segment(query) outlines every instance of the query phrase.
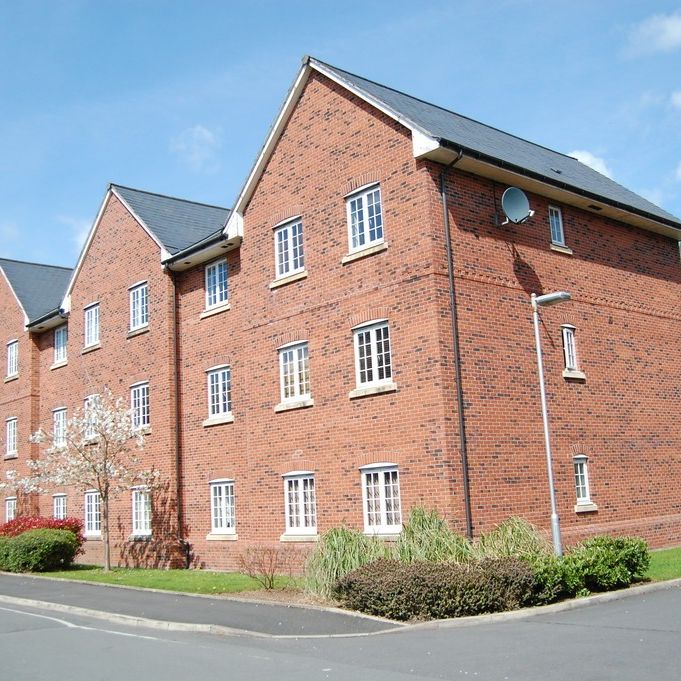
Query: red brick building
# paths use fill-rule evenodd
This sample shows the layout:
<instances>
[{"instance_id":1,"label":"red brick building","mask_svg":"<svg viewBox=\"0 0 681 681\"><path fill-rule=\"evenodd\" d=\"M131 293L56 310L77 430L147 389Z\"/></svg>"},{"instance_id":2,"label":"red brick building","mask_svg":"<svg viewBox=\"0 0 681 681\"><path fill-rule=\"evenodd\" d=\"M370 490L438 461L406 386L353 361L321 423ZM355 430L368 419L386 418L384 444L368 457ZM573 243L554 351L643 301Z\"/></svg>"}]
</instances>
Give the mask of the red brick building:
<instances>
[{"instance_id":1,"label":"red brick building","mask_svg":"<svg viewBox=\"0 0 681 681\"><path fill-rule=\"evenodd\" d=\"M1 261L5 343L19 342L19 369L0 388L0 420L17 419L16 445L3 469L21 471L24 460L40 453L26 443L30 431L49 426L105 386L130 400L140 424L149 429L144 461L161 471L165 486L148 501L140 489L115 504L114 539L120 561L166 563L177 554L177 539L189 541L195 565L230 569L246 546L289 542L304 549L328 528L343 523L387 536L397 534L410 507L421 504L441 510L460 531L476 534L515 513L548 528L550 510L530 295L565 289L572 300L540 311L558 509L566 543L597 532L639 533L656 546L681 542L680 368L675 352L681 332L681 221L577 161L312 59L306 59L232 211L111 185L75 270L62 282L62 300L51 300L55 285L23 290L18 282L32 266ZM68 489L40 498L40 512L88 516L88 557L98 558L96 500ZM504 223L500 198L509 185L524 189L535 214L523 224ZM45 304L32 314L24 308L37 301ZM22 511L8 501L5 513Z\"/></svg>"}]
</instances>

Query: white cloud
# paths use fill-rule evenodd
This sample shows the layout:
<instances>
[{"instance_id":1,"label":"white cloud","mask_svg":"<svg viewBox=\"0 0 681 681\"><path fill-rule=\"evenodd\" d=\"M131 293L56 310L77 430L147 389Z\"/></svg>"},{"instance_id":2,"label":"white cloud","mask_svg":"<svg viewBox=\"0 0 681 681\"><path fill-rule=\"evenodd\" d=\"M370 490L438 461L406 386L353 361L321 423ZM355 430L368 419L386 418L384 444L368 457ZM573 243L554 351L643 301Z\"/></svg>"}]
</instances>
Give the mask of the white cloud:
<instances>
[{"instance_id":1,"label":"white cloud","mask_svg":"<svg viewBox=\"0 0 681 681\"><path fill-rule=\"evenodd\" d=\"M630 47L635 54L640 54L662 52L670 52L681 48L681 10L670 14L655 14L634 27L630 35Z\"/></svg>"},{"instance_id":2,"label":"white cloud","mask_svg":"<svg viewBox=\"0 0 681 681\"><path fill-rule=\"evenodd\" d=\"M672 93L670 97L670 100L673 107L678 109L681 110L681 90Z\"/></svg>"},{"instance_id":3,"label":"white cloud","mask_svg":"<svg viewBox=\"0 0 681 681\"><path fill-rule=\"evenodd\" d=\"M612 179L612 172L603 158L595 155L589 151L583 150L575 150L568 153L568 155L573 157L582 163L590 167L600 173Z\"/></svg>"},{"instance_id":4,"label":"white cloud","mask_svg":"<svg viewBox=\"0 0 681 681\"><path fill-rule=\"evenodd\" d=\"M80 253L91 228L91 221L84 219L61 215L56 218L61 224L65 225L70 229L73 248L75 253L80 254Z\"/></svg>"},{"instance_id":5,"label":"white cloud","mask_svg":"<svg viewBox=\"0 0 681 681\"><path fill-rule=\"evenodd\" d=\"M221 134L221 129L211 130L200 123L183 131L171 140L170 149L193 172L204 173L214 173L218 171L221 164L218 152L222 145Z\"/></svg>"}]
</instances>

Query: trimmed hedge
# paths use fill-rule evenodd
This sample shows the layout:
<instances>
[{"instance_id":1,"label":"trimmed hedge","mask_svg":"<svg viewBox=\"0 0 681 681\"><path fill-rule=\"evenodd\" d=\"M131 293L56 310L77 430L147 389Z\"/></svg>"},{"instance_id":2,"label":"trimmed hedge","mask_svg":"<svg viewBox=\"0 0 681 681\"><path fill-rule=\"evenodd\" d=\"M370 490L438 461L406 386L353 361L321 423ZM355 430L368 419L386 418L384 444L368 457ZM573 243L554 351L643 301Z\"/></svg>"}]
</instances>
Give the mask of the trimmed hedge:
<instances>
[{"instance_id":1,"label":"trimmed hedge","mask_svg":"<svg viewBox=\"0 0 681 681\"><path fill-rule=\"evenodd\" d=\"M352 571L336 583L334 594L344 606L370 614L397 620L450 618L516 609L532 603L535 581L531 567L525 561L507 557L498 559L484 559L463 564L449 563L434 563L422 561L406 563L390 559L382 559Z\"/></svg>"},{"instance_id":2,"label":"trimmed hedge","mask_svg":"<svg viewBox=\"0 0 681 681\"><path fill-rule=\"evenodd\" d=\"M57 519L39 516L18 516L17 518L0 525L0 536L5 536L12 537L17 536L29 530L40 529L48 529L69 530L76 536L79 548L78 553L82 553L82 547L85 540L83 532L84 526L82 519L72 517L63 519Z\"/></svg>"},{"instance_id":3,"label":"trimmed hedge","mask_svg":"<svg viewBox=\"0 0 681 681\"><path fill-rule=\"evenodd\" d=\"M71 565L79 548L78 540L75 534L68 530L37 529L27 531L17 536L12 537L0 536L0 570L12 572L41 572L66 568Z\"/></svg>"}]
</instances>

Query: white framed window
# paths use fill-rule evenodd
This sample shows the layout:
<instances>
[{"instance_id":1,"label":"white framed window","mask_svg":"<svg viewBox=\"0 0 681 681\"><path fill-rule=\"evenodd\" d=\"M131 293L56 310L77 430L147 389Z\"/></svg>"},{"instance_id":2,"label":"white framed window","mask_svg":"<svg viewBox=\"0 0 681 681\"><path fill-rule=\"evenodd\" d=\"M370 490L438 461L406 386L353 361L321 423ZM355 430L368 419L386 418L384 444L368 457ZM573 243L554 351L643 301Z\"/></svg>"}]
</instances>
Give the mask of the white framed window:
<instances>
[{"instance_id":1,"label":"white framed window","mask_svg":"<svg viewBox=\"0 0 681 681\"><path fill-rule=\"evenodd\" d=\"M67 516L67 498L66 494L54 494L53 497L53 516L55 519L64 520Z\"/></svg>"},{"instance_id":2,"label":"white framed window","mask_svg":"<svg viewBox=\"0 0 681 681\"><path fill-rule=\"evenodd\" d=\"M17 510L17 501L16 497L9 497L5 499L5 521L8 522L16 518Z\"/></svg>"},{"instance_id":3,"label":"white framed window","mask_svg":"<svg viewBox=\"0 0 681 681\"><path fill-rule=\"evenodd\" d=\"M234 480L214 480L209 483L211 500L211 533L216 534L235 534L235 505Z\"/></svg>"},{"instance_id":4,"label":"white framed window","mask_svg":"<svg viewBox=\"0 0 681 681\"><path fill-rule=\"evenodd\" d=\"M400 532L402 527L400 494L398 466L386 463L367 466L361 469L364 513L364 520L365 532L379 534L394 534Z\"/></svg>"},{"instance_id":5,"label":"white framed window","mask_svg":"<svg viewBox=\"0 0 681 681\"><path fill-rule=\"evenodd\" d=\"M562 213L561 209L555 206L549 206L549 218L551 237L551 242L556 245L565 246L565 241L563 225Z\"/></svg>"},{"instance_id":6,"label":"white framed window","mask_svg":"<svg viewBox=\"0 0 681 681\"><path fill-rule=\"evenodd\" d=\"M376 184L346 197L349 247L350 252L355 252L376 244L383 242L383 220L380 187Z\"/></svg>"},{"instance_id":7,"label":"white framed window","mask_svg":"<svg viewBox=\"0 0 681 681\"><path fill-rule=\"evenodd\" d=\"M304 259L303 226L301 219L296 219L274 229L276 273L277 278L285 277L289 275L303 271L305 268Z\"/></svg>"},{"instance_id":8,"label":"white framed window","mask_svg":"<svg viewBox=\"0 0 681 681\"><path fill-rule=\"evenodd\" d=\"M67 416L67 408L59 408L54 410L53 411L53 442L54 446L59 447L65 446L66 442Z\"/></svg>"},{"instance_id":9,"label":"white framed window","mask_svg":"<svg viewBox=\"0 0 681 681\"><path fill-rule=\"evenodd\" d=\"M284 476L285 511L286 521L286 533L295 535L308 534L317 534L315 484L314 473L301 471L290 473Z\"/></svg>"},{"instance_id":10,"label":"white framed window","mask_svg":"<svg viewBox=\"0 0 681 681\"><path fill-rule=\"evenodd\" d=\"M227 263L225 259L222 259L205 266L205 306L207 310L227 303L228 299L228 280Z\"/></svg>"},{"instance_id":11,"label":"white framed window","mask_svg":"<svg viewBox=\"0 0 681 681\"><path fill-rule=\"evenodd\" d=\"M231 414L232 409L231 394L231 368L228 366L220 366L207 371L208 408L209 418L223 416Z\"/></svg>"},{"instance_id":12,"label":"white framed window","mask_svg":"<svg viewBox=\"0 0 681 681\"><path fill-rule=\"evenodd\" d=\"M137 429L146 428L150 426L150 395L148 382L143 382L132 385L130 390L131 394L131 406L133 427Z\"/></svg>"},{"instance_id":13,"label":"white framed window","mask_svg":"<svg viewBox=\"0 0 681 681\"><path fill-rule=\"evenodd\" d=\"M87 421L87 426L84 430L84 437L89 440L93 439L97 437L96 426L96 417L93 412L99 397L97 394L87 396L84 400L84 405L83 414Z\"/></svg>"},{"instance_id":14,"label":"white framed window","mask_svg":"<svg viewBox=\"0 0 681 681\"><path fill-rule=\"evenodd\" d=\"M85 536L97 536L101 535L101 500L99 492L95 490L86 491L84 500L85 522Z\"/></svg>"},{"instance_id":15,"label":"white framed window","mask_svg":"<svg viewBox=\"0 0 681 681\"><path fill-rule=\"evenodd\" d=\"M6 420L6 450L5 454L8 458L17 456L18 452L18 419L15 417L11 417Z\"/></svg>"},{"instance_id":16,"label":"white framed window","mask_svg":"<svg viewBox=\"0 0 681 681\"><path fill-rule=\"evenodd\" d=\"M133 286L129 289L130 309L130 331L135 330L147 326L149 322L149 309L148 286L147 281Z\"/></svg>"},{"instance_id":17,"label":"white framed window","mask_svg":"<svg viewBox=\"0 0 681 681\"><path fill-rule=\"evenodd\" d=\"M592 505L590 494L588 472L588 466L587 468L588 458L586 455L578 455L573 458L574 473L575 479L575 485L577 505Z\"/></svg>"},{"instance_id":18,"label":"white framed window","mask_svg":"<svg viewBox=\"0 0 681 681\"><path fill-rule=\"evenodd\" d=\"M392 368L389 330L387 321L380 321L353 329L355 354L356 376L357 386L367 386L384 384L392 382Z\"/></svg>"},{"instance_id":19,"label":"white framed window","mask_svg":"<svg viewBox=\"0 0 681 681\"><path fill-rule=\"evenodd\" d=\"M16 340L8 342L7 346L7 350L6 377L12 377L18 375L19 369L19 342Z\"/></svg>"},{"instance_id":20,"label":"white framed window","mask_svg":"<svg viewBox=\"0 0 681 681\"><path fill-rule=\"evenodd\" d=\"M132 532L134 536L150 536L152 533L152 524L151 495L149 490L145 487L132 488Z\"/></svg>"},{"instance_id":21,"label":"white framed window","mask_svg":"<svg viewBox=\"0 0 681 681\"><path fill-rule=\"evenodd\" d=\"M95 303L84 309L84 342L86 348L97 344L100 342L100 313L99 304Z\"/></svg>"},{"instance_id":22,"label":"white framed window","mask_svg":"<svg viewBox=\"0 0 681 681\"><path fill-rule=\"evenodd\" d=\"M578 371L578 366L575 333L575 327L569 324L565 324L561 326L563 346L565 369L569 371Z\"/></svg>"},{"instance_id":23,"label":"white framed window","mask_svg":"<svg viewBox=\"0 0 681 681\"><path fill-rule=\"evenodd\" d=\"M309 351L307 341L286 346L279 349L281 401L286 402L310 397Z\"/></svg>"},{"instance_id":24,"label":"white framed window","mask_svg":"<svg viewBox=\"0 0 681 681\"><path fill-rule=\"evenodd\" d=\"M68 326L65 324L54 329L54 363L66 362L67 356Z\"/></svg>"}]
</instances>

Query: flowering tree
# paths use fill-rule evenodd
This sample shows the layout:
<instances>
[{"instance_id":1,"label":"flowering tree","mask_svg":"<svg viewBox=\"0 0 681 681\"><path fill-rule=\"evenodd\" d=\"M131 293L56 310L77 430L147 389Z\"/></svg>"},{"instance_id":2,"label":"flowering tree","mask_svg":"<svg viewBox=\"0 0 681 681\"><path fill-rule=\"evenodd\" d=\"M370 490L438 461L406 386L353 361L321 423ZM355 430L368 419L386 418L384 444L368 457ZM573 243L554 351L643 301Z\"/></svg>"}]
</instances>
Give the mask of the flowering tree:
<instances>
[{"instance_id":1,"label":"flowering tree","mask_svg":"<svg viewBox=\"0 0 681 681\"><path fill-rule=\"evenodd\" d=\"M115 398L107 388L103 395L92 396L83 408L79 408L61 431L48 433L40 429L30 437L32 442L47 445L42 458L29 462L32 474L21 484L24 488L40 492L55 486L72 486L83 490L97 490L100 498L102 540L104 547L104 570L110 570L109 509L111 499L134 486L143 486L150 490L157 485L158 473L152 469L141 471L137 468L139 463L136 453L144 448L144 432L134 426L132 412L121 398Z\"/></svg>"}]
</instances>

